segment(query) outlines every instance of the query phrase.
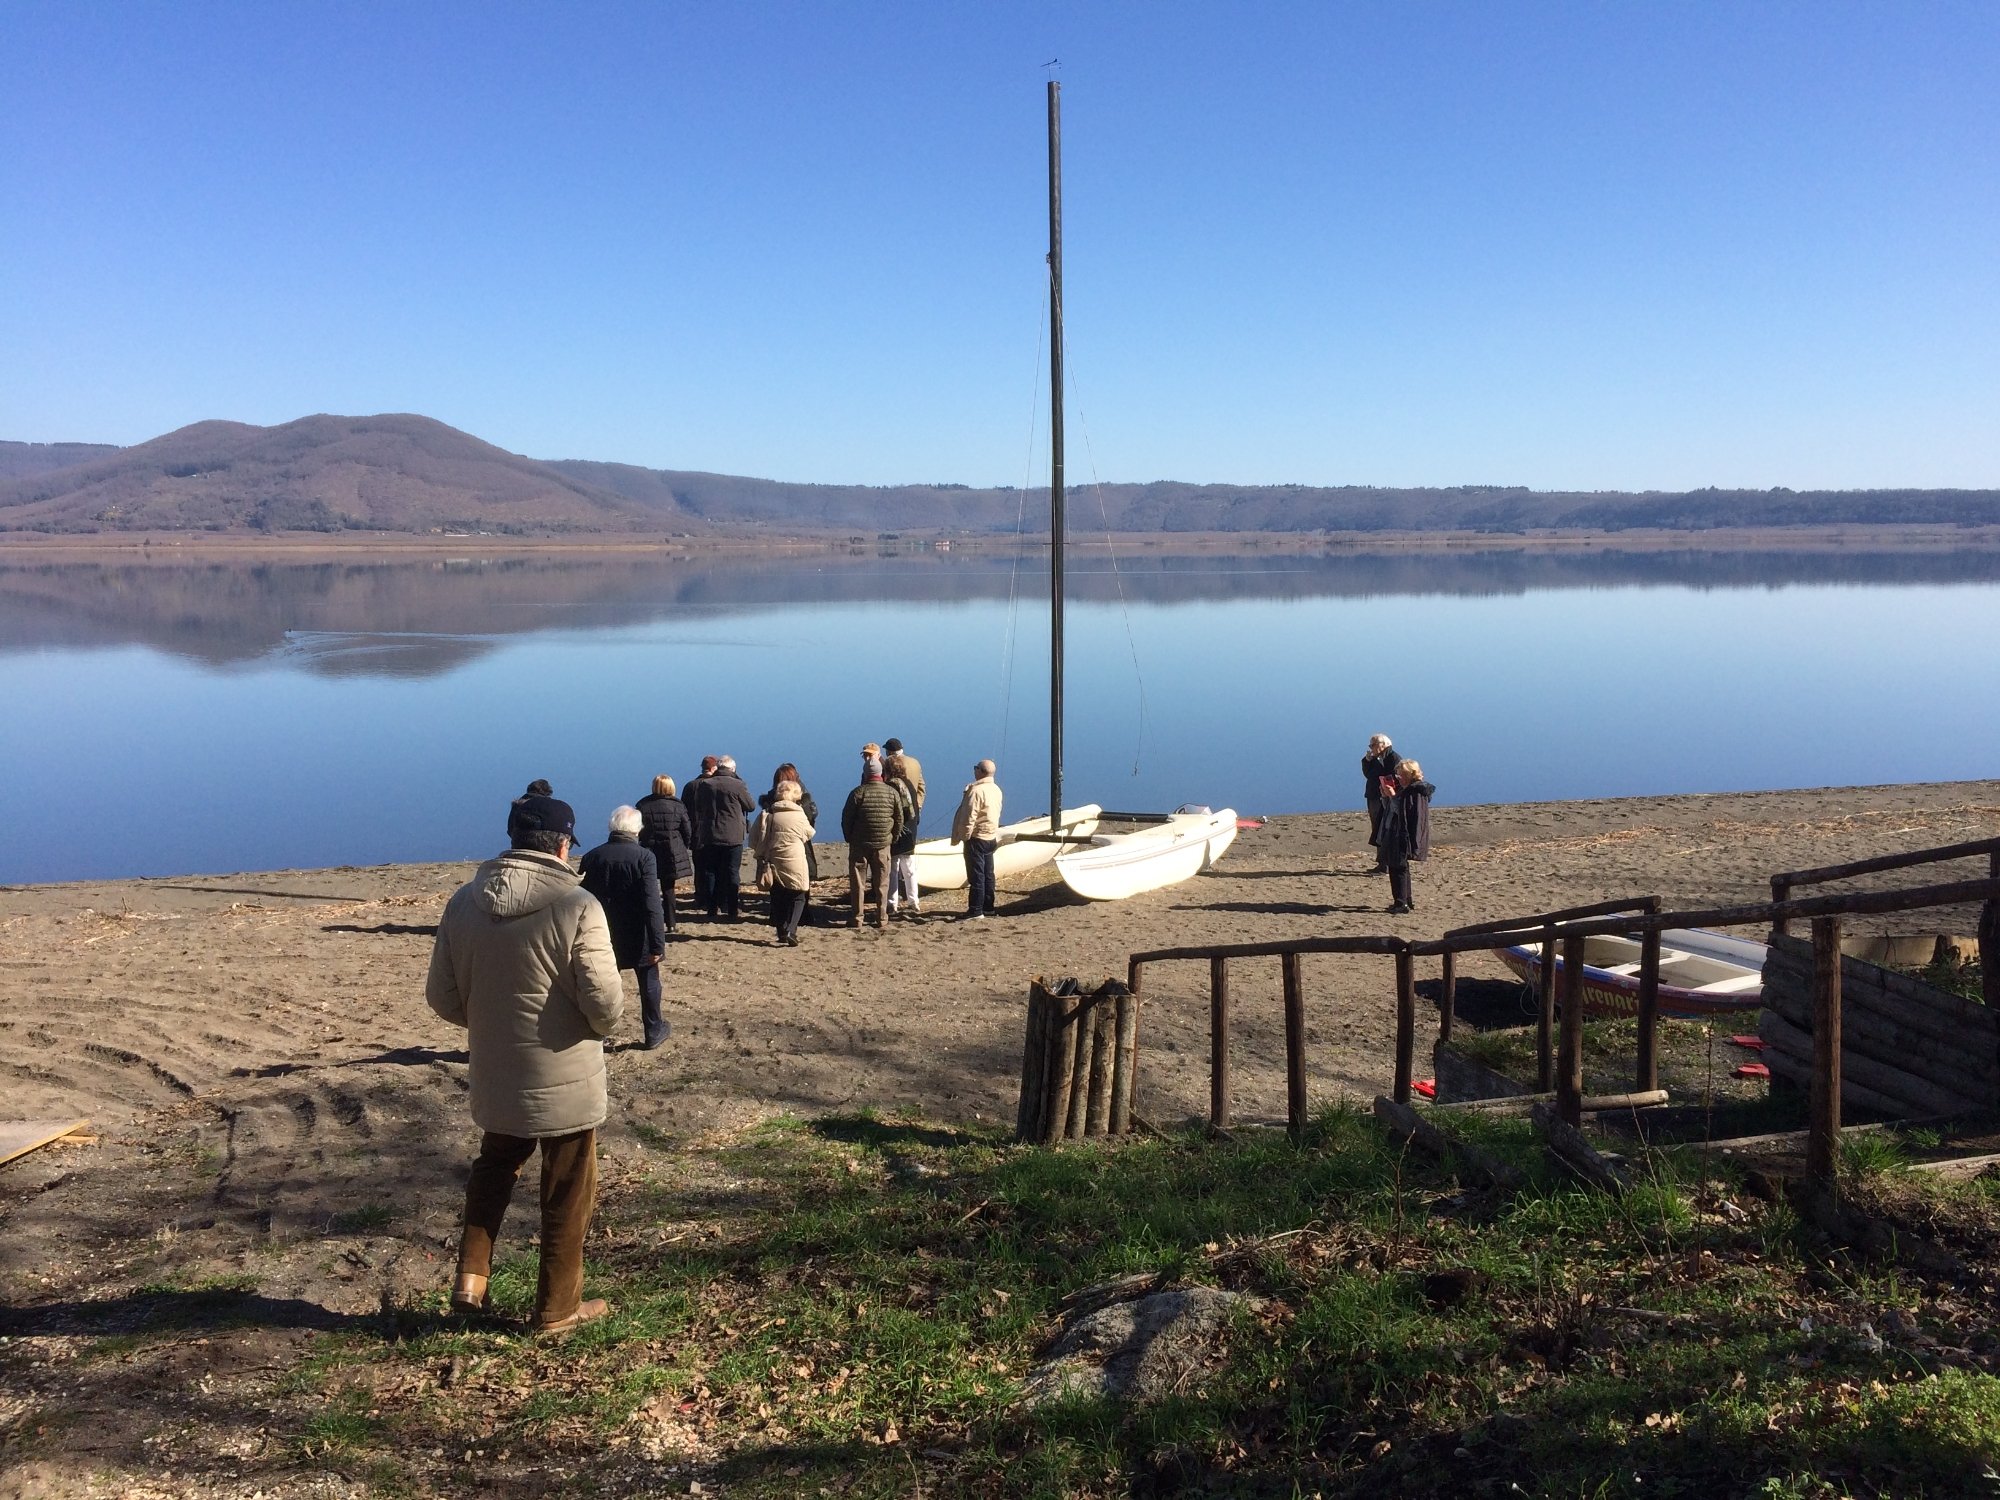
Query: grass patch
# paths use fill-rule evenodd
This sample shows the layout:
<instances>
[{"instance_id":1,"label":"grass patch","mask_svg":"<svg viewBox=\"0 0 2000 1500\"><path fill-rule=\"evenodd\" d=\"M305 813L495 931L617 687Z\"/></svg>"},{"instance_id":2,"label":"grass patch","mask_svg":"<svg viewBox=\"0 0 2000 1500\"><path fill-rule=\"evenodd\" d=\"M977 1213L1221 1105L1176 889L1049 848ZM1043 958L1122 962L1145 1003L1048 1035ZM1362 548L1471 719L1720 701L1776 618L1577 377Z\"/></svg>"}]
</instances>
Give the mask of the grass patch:
<instances>
[{"instance_id":1,"label":"grass patch","mask_svg":"<svg viewBox=\"0 0 2000 1500\"><path fill-rule=\"evenodd\" d=\"M1787 1209L1744 1196L1710 1163L1642 1151L1643 1183L1620 1201L1578 1189L1549 1170L1520 1121L1450 1117L1449 1128L1524 1169L1527 1185L1513 1195L1469 1194L1438 1164L1397 1147L1366 1115L1339 1108L1319 1115L1302 1144L1265 1132L1217 1143L1193 1134L1048 1150L1014 1147L998 1132L871 1115L766 1123L707 1153L662 1156L606 1177L588 1279L616 1312L559 1344L441 1319L442 1291L404 1314L395 1341L353 1333L318 1340L309 1378L296 1387L299 1454L356 1472L399 1463L414 1489L477 1490L460 1455L486 1454L564 1474L577 1493L685 1492L687 1472L735 1497L911 1495L1093 1497L1182 1494L1367 1496L1985 1494L1977 1475L2000 1458L2000 1351L1980 1303L1955 1289L1863 1274L1821 1247ZM1086 1399L1027 1410L1020 1390L1069 1293L1137 1270L1253 1296L1214 1368L1142 1411ZM518 1253L496 1268L495 1302L518 1315L533 1300L533 1257Z\"/></svg>"},{"instance_id":2,"label":"grass patch","mask_svg":"<svg viewBox=\"0 0 2000 1500\"><path fill-rule=\"evenodd\" d=\"M387 1228L394 1220L395 1214L392 1206L377 1203L335 1213L329 1218L327 1233L332 1234L372 1234Z\"/></svg>"}]
</instances>

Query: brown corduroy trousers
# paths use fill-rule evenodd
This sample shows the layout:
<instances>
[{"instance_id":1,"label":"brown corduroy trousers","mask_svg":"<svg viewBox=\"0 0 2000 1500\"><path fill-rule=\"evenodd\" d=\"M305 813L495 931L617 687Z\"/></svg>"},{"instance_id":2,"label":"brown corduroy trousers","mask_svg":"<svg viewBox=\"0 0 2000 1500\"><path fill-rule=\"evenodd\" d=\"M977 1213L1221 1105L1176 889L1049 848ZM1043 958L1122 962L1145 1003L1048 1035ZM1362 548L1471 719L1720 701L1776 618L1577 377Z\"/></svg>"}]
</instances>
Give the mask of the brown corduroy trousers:
<instances>
[{"instance_id":1,"label":"brown corduroy trousers","mask_svg":"<svg viewBox=\"0 0 2000 1500\"><path fill-rule=\"evenodd\" d=\"M597 1181L594 1129L538 1140L486 1132L469 1176L457 1273L490 1276L493 1247L522 1167L539 1147L541 1153L539 1278L534 1317L537 1323L555 1322L575 1312L581 1301L583 1274L583 1243L594 1209Z\"/></svg>"}]
</instances>

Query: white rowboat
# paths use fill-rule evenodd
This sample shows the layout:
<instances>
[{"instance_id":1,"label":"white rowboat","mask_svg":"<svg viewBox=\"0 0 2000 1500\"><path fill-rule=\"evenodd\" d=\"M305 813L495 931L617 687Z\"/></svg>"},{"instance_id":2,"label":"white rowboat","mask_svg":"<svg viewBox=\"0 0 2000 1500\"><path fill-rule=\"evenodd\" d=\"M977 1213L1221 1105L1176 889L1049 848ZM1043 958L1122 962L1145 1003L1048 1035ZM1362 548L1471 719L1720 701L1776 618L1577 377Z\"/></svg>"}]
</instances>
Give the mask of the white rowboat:
<instances>
[{"instance_id":1,"label":"white rowboat","mask_svg":"<svg viewBox=\"0 0 2000 1500\"><path fill-rule=\"evenodd\" d=\"M1002 826L995 861L995 877L1013 876L1046 864L1071 845L1037 837L1024 840L1023 835L1042 836L1049 832L1049 818L1045 815ZM925 890L959 890L967 884L963 844L947 838L919 841L911 856L919 887ZM1096 830L1101 809L1094 804L1063 811L1063 830L1079 841L1088 840Z\"/></svg>"},{"instance_id":2,"label":"white rowboat","mask_svg":"<svg viewBox=\"0 0 2000 1500\"><path fill-rule=\"evenodd\" d=\"M1763 963L1767 951L1764 943L1704 929L1673 929L1662 931L1657 1005L1662 1016L1691 1017L1754 1010L1761 1005ZM1598 935L1584 939L1583 1010L1588 1016L1628 1016L1636 1014L1642 949L1638 939L1615 935ZM1499 950L1502 962L1522 980L1539 985L1542 956L1540 944L1531 942ZM1559 980L1564 963L1559 950L1554 964Z\"/></svg>"},{"instance_id":3,"label":"white rowboat","mask_svg":"<svg viewBox=\"0 0 2000 1500\"><path fill-rule=\"evenodd\" d=\"M1074 894L1093 900L1119 900L1184 881L1212 867L1234 840L1239 825L1233 808L1212 812L1181 812L1134 831L1095 835L1088 846L1055 855L1057 873Z\"/></svg>"}]
</instances>

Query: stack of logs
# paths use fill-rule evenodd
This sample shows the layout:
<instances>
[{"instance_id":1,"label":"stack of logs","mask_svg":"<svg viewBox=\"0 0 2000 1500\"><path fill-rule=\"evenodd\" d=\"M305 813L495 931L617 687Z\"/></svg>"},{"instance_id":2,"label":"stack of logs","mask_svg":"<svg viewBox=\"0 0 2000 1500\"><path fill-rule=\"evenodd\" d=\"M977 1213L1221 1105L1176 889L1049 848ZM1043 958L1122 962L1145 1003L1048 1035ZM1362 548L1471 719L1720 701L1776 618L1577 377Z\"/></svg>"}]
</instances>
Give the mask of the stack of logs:
<instances>
[{"instance_id":1,"label":"stack of logs","mask_svg":"<svg viewBox=\"0 0 2000 1500\"><path fill-rule=\"evenodd\" d=\"M1841 1074L1844 1103L1904 1118L1987 1111L2000 1091L2000 1012L1930 987L1915 977L1849 957L1841 961ZM1813 954L1810 945L1797 937L1773 935L1763 974L1763 1009L1757 1031L1767 1045L1763 1055L1774 1075L1803 1086L1811 1076L1813 1053Z\"/></svg>"},{"instance_id":2,"label":"stack of logs","mask_svg":"<svg viewBox=\"0 0 2000 1500\"><path fill-rule=\"evenodd\" d=\"M1038 977L1030 987L1016 1138L1037 1144L1130 1131L1136 1062L1138 997L1123 983L1110 978L1088 995L1075 978L1049 982Z\"/></svg>"}]
</instances>

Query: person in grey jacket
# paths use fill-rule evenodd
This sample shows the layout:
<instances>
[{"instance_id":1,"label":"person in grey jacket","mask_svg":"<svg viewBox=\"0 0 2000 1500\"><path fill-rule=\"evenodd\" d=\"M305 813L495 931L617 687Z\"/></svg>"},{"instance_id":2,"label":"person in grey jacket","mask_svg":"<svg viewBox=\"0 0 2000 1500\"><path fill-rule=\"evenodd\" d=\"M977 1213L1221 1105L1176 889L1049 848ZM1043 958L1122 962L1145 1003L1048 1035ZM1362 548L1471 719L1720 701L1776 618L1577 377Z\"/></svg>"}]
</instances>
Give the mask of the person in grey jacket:
<instances>
[{"instance_id":1,"label":"person in grey jacket","mask_svg":"<svg viewBox=\"0 0 2000 1500\"><path fill-rule=\"evenodd\" d=\"M610 815L608 841L585 854L580 863L582 888L598 900L604 910L618 967L635 971L641 1006L644 1050L654 1050L664 1043L671 1030L662 1015L662 981L660 961L665 949L665 924L662 893L655 856L639 842L644 819L636 807L621 806Z\"/></svg>"},{"instance_id":2,"label":"person in grey jacket","mask_svg":"<svg viewBox=\"0 0 2000 1500\"><path fill-rule=\"evenodd\" d=\"M468 1181L452 1308L463 1315L486 1310L493 1246L521 1168L540 1149L541 1249L533 1325L540 1332L561 1333L609 1312L603 1299L582 1299L583 1245L596 1197L595 1133L608 1114L602 1039L617 1028L624 998L604 912L566 863L574 834L574 811L554 797L532 796L517 800L513 848L486 863L450 898L440 921L426 981L426 1002L442 1019L468 1030L470 1106L483 1138Z\"/></svg>"}]
</instances>

